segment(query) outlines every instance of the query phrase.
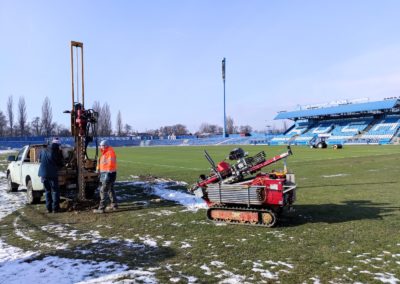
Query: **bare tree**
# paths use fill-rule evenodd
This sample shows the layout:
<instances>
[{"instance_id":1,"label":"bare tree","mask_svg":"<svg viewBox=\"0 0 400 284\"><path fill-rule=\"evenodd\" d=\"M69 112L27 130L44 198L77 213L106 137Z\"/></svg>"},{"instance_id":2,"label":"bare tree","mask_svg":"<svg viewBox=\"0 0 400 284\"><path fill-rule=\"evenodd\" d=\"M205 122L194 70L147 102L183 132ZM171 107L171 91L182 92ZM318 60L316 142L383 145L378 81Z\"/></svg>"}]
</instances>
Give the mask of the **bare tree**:
<instances>
[{"instance_id":1,"label":"bare tree","mask_svg":"<svg viewBox=\"0 0 400 284\"><path fill-rule=\"evenodd\" d=\"M197 132L202 133L209 133L209 128L210 124L206 123L202 123L199 128L199 131Z\"/></svg>"},{"instance_id":2,"label":"bare tree","mask_svg":"<svg viewBox=\"0 0 400 284\"><path fill-rule=\"evenodd\" d=\"M14 121L13 104L13 95L9 96L7 103L7 111L9 126L10 132L10 136L13 136Z\"/></svg>"},{"instance_id":3,"label":"bare tree","mask_svg":"<svg viewBox=\"0 0 400 284\"><path fill-rule=\"evenodd\" d=\"M117 135L120 136L123 134L123 125L121 116L121 112L119 110L118 112L116 124L116 127Z\"/></svg>"},{"instance_id":4,"label":"bare tree","mask_svg":"<svg viewBox=\"0 0 400 284\"><path fill-rule=\"evenodd\" d=\"M173 125L174 134L177 135L187 135L189 132L186 126L182 124L175 124L177 125Z\"/></svg>"},{"instance_id":5,"label":"bare tree","mask_svg":"<svg viewBox=\"0 0 400 284\"><path fill-rule=\"evenodd\" d=\"M0 136L4 136L6 135L6 131L7 123L6 117L0 109Z\"/></svg>"},{"instance_id":6,"label":"bare tree","mask_svg":"<svg viewBox=\"0 0 400 284\"><path fill-rule=\"evenodd\" d=\"M107 136L111 135L112 131L111 118L111 114L109 106L107 103L104 103L99 113L98 126L98 134L101 136Z\"/></svg>"},{"instance_id":7,"label":"bare tree","mask_svg":"<svg viewBox=\"0 0 400 284\"><path fill-rule=\"evenodd\" d=\"M97 123L96 126L96 131L99 136L100 134L100 120L101 106L99 101L94 101L92 107L92 108L96 113L97 111L98 117Z\"/></svg>"},{"instance_id":8,"label":"bare tree","mask_svg":"<svg viewBox=\"0 0 400 284\"><path fill-rule=\"evenodd\" d=\"M42 111L41 124L44 135L49 136L51 135L53 129L52 116L52 110L49 98L47 96L44 100L42 107Z\"/></svg>"},{"instance_id":9,"label":"bare tree","mask_svg":"<svg viewBox=\"0 0 400 284\"><path fill-rule=\"evenodd\" d=\"M24 97L20 97L19 99L18 106L18 119L20 134L20 136L24 136L26 131L27 125L27 116L26 105Z\"/></svg>"},{"instance_id":10,"label":"bare tree","mask_svg":"<svg viewBox=\"0 0 400 284\"><path fill-rule=\"evenodd\" d=\"M182 124L175 124L177 125L168 126L164 126L159 129L159 131L160 135L166 136L173 135L186 135L189 133L186 126Z\"/></svg>"},{"instance_id":11,"label":"bare tree","mask_svg":"<svg viewBox=\"0 0 400 284\"><path fill-rule=\"evenodd\" d=\"M248 125L243 125L245 126L241 126L239 127L240 133L251 133L252 131L252 127Z\"/></svg>"},{"instance_id":12,"label":"bare tree","mask_svg":"<svg viewBox=\"0 0 400 284\"><path fill-rule=\"evenodd\" d=\"M101 109L101 106L99 101L94 101L93 104L92 108L95 112L100 113Z\"/></svg>"},{"instance_id":13,"label":"bare tree","mask_svg":"<svg viewBox=\"0 0 400 284\"><path fill-rule=\"evenodd\" d=\"M200 126L199 131L200 133L204 133L217 134L222 133L222 127L219 127L221 126L206 123L202 123Z\"/></svg>"},{"instance_id":14,"label":"bare tree","mask_svg":"<svg viewBox=\"0 0 400 284\"><path fill-rule=\"evenodd\" d=\"M125 124L124 127L124 131L125 135L130 135L132 132L132 126L128 124Z\"/></svg>"},{"instance_id":15,"label":"bare tree","mask_svg":"<svg viewBox=\"0 0 400 284\"><path fill-rule=\"evenodd\" d=\"M234 125L234 119L229 116L227 116L226 121L227 132L228 134L232 134L237 133L238 129L237 126Z\"/></svg>"},{"instance_id":16,"label":"bare tree","mask_svg":"<svg viewBox=\"0 0 400 284\"><path fill-rule=\"evenodd\" d=\"M40 118L38 117L34 117L31 123L31 127L33 135L38 136L41 134L42 130L42 126L40 122Z\"/></svg>"},{"instance_id":17,"label":"bare tree","mask_svg":"<svg viewBox=\"0 0 400 284\"><path fill-rule=\"evenodd\" d=\"M58 129L58 133L57 135L61 137L64 137L71 136L71 133L69 129L62 125L59 125Z\"/></svg>"}]
</instances>

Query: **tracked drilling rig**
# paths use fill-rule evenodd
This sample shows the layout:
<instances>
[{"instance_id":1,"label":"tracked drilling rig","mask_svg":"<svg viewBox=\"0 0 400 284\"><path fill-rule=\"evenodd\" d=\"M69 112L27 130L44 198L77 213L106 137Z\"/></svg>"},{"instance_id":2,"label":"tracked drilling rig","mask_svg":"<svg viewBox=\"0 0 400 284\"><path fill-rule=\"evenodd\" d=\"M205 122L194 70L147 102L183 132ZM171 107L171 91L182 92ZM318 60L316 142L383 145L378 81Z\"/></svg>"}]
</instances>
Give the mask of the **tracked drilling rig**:
<instances>
[{"instance_id":1,"label":"tracked drilling rig","mask_svg":"<svg viewBox=\"0 0 400 284\"><path fill-rule=\"evenodd\" d=\"M240 148L236 148L231 151L227 159L233 163L222 161L216 165L206 150L204 154L211 166L211 173L209 176L201 175L199 181L191 187L191 191L195 193L195 195L204 199L208 206L207 215L208 219L218 222L262 226L271 227L277 224L278 219L281 213L286 209L291 209L296 197L296 192L295 175L289 172L286 165L286 159L293 154L289 146L287 151L268 160L264 151L260 152L254 156L250 156ZM279 161L284 160L284 169L280 171L273 170L266 173L260 172L262 168L266 167Z\"/></svg>"},{"instance_id":2,"label":"tracked drilling rig","mask_svg":"<svg viewBox=\"0 0 400 284\"><path fill-rule=\"evenodd\" d=\"M75 170L76 184L78 191L77 197L80 202L91 197L98 185L98 173L96 173L96 169L98 153L98 148L96 126L98 118L98 113L92 109L85 109L84 82L83 44L80 42L71 41L71 70L72 92L72 109L63 113L70 113L71 117L71 133L74 138L74 143L73 157L71 160L71 167ZM89 158L87 150L88 145L93 142L95 143L95 158Z\"/></svg>"}]
</instances>

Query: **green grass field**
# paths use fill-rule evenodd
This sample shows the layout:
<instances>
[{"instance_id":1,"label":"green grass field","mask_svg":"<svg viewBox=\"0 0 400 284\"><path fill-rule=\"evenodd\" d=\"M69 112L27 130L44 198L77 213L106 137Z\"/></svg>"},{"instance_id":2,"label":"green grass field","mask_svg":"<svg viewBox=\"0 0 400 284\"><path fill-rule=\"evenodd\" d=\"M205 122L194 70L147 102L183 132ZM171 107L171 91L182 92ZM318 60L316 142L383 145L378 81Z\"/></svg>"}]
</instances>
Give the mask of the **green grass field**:
<instances>
[{"instance_id":1,"label":"green grass field","mask_svg":"<svg viewBox=\"0 0 400 284\"><path fill-rule=\"evenodd\" d=\"M25 207L9 215L0 222L2 238L9 244L28 250L41 250L41 257L52 255L92 260L107 260L125 264L134 269L138 267L154 271L160 283L186 283L190 282L207 283L356 283L399 283L400 276L400 146L348 146L341 150L326 149L320 150L293 146L294 155L288 159L288 166L296 175L296 181L298 185L296 211L286 214L276 228L267 228L233 225L218 226L206 220L205 211L191 212L172 202L157 200L156 196L147 195L145 190L122 184L117 189L117 193L132 197L123 200L120 212L94 216L91 212L68 212L52 215L47 215L43 204ZM233 147L221 146L202 147L179 147L117 148L118 181L131 181L133 176L149 176L163 177L186 182L190 185L197 180L200 173L209 173L209 166L203 155L203 149L207 150L216 162L223 159ZM90 242L90 238L77 240L65 238L47 228L56 223L70 230L77 230L78 234L87 235L96 230L103 240L117 238L117 242ZM252 155L264 149L268 157L285 152L285 147L243 146ZM59 250L54 247L42 246L42 242L67 243L69 248ZM126 247L126 239L145 245L139 249ZM133 206L136 200L146 200L150 203L147 207ZM279 162L265 169L281 168L283 163ZM154 240L158 246L148 245L145 240ZM6 165L2 163L0 171L4 171ZM81 253L88 250L92 253Z\"/></svg>"}]
</instances>

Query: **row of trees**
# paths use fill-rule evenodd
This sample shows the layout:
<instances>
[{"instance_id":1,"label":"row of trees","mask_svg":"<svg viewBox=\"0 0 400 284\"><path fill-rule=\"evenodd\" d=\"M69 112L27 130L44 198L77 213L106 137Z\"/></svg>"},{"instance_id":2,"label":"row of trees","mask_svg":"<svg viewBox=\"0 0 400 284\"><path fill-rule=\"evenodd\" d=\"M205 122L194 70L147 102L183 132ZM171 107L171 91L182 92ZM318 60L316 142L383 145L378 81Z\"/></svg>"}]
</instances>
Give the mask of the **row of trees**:
<instances>
[{"instance_id":1,"label":"row of trees","mask_svg":"<svg viewBox=\"0 0 400 284\"><path fill-rule=\"evenodd\" d=\"M15 117L14 108L14 100L13 96L9 96L7 102L5 115L0 109L0 136L17 136L44 135L49 136L53 134L61 135L70 131L64 127L52 121L52 110L50 100L46 97L44 100L42 107L42 112L41 117L34 117L29 123L27 116L27 108L25 100L23 96L19 98L17 106L17 114Z\"/></svg>"},{"instance_id":2,"label":"row of trees","mask_svg":"<svg viewBox=\"0 0 400 284\"><path fill-rule=\"evenodd\" d=\"M126 136L134 134L132 126L128 124L123 124L121 112L118 111L115 128L115 132L113 132L112 124L111 119L111 113L109 105L105 102L102 107L99 101L95 101L92 108L98 113L98 117L97 132L99 136L111 136L113 133L118 136Z\"/></svg>"},{"instance_id":3,"label":"row of trees","mask_svg":"<svg viewBox=\"0 0 400 284\"><path fill-rule=\"evenodd\" d=\"M18 100L16 116L13 96L9 96L7 102L5 114L1 109L0 112L0 136L38 136L42 135L47 136L71 136L70 127L66 128L65 126L53 122L53 117L50 99L46 97L43 102L41 110L41 117L37 116L30 121L28 121L27 114L27 108L25 99L22 95ZM95 101L92 107L94 111L98 112L97 134L101 136L109 136L113 134L111 119L111 113L109 105L105 102L102 107L99 101ZM132 132L132 126L128 124L122 124L121 112L118 112L115 134L121 136L134 134Z\"/></svg>"},{"instance_id":4,"label":"row of trees","mask_svg":"<svg viewBox=\"0 0 400 284\"><path fill-rule=\"evenodd\" d=\"M0 109L0 136L37 136L41 135L48 136L67 136L71 135L69 129L62 125L60 125L53 121L52 109L50 101L48 97L44 98L41 111L41 117L34 117L29 123L27 119L27 108L24 97L20 97L18 101L16 117L14 111L14 103L13 96L9 96L7 102L7 108L4 114ZM119 110L116 118L115 131L113 129L111 119L111 113L109 105L105 102L102 106L98 100L93 103L92 109L98 113L98 117L97 132L99 136L110 136L114 134L118 136L126 136L135 134L131 125L123 123L121 113ZM181 124L176 124L169 126L163 126L158 129L145 131L151 135L156 135L165 137L174 135L176 136L189 135L190 133L185 125ZM247 125L243 125L239 126L235 125L233 118L228 116L226 122L227 134L245 133L249 133L253 130L251 126ZM220 134L224 131L222 127L214 124L202 123L195 135L208 134Z\"/></svg>"},{"instance_id":5,"label":"row of trees","mask_svg":"<svg viewBox=\"0 0 400 284\"><path fill-rule=\"evenodd\" d=\"M228 134L249 133L253 131L252 127L248 125L246 125L236 126L233 119L229 116L227 116L226 121L226 130L227 134ZM223 132L223 128L220 126L206 123L202 123L199 129L199 133L209 133L214 134Z\"/></svg>"},{"instance_id":6,"label":"row of trees","mask_svg":"<svg viewBox=\"0 0 400 284\"><path fill-rule=\"evenodd\" d=\"M186 126L182 124L177 124L170 126L163 126L158 129L154 130L149 130L145 133L152 135L164 136L165 137L173 135L178 136L187 135L192 134L188 130ZM227 127L227 134L249 133L253 130L251 126L247 125L240 126L236 126L233 119L228 116L226 121ZM194 135L212 134L220 134L223 132L223 128L218 125L207 123L202 123L199 128L200 129Z\"/></svg>"}]
</instances>

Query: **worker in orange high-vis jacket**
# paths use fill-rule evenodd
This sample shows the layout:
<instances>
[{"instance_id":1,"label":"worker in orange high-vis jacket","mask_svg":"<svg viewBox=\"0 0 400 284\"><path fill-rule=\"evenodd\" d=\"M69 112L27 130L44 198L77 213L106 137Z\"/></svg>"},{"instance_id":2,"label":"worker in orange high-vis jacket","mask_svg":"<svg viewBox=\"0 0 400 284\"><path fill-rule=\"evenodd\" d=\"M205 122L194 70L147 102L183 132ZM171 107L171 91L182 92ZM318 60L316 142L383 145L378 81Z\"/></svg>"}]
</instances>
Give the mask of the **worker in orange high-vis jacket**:
<instances>
[{"instance_id":1,"label":"worker in orange high-vis jacket","mask_svg":"<svg viewBox=\"0 0 400 284\"><path fill-rule=\"evenodd\" d=\"M117 210L118 206L117 200L114 188L114 184L116 179L116 172L117 168L116 155L112 147L109 145L107 140L102 140L100 143L101 156L98 163L97 168L100 174L100 181L101 185L100 190L100 203L98 208L93 211L95 213L103 213L107 210ZM106 200L108 194L111 204L106 208Z\"/></svg>"}]
</instances>

